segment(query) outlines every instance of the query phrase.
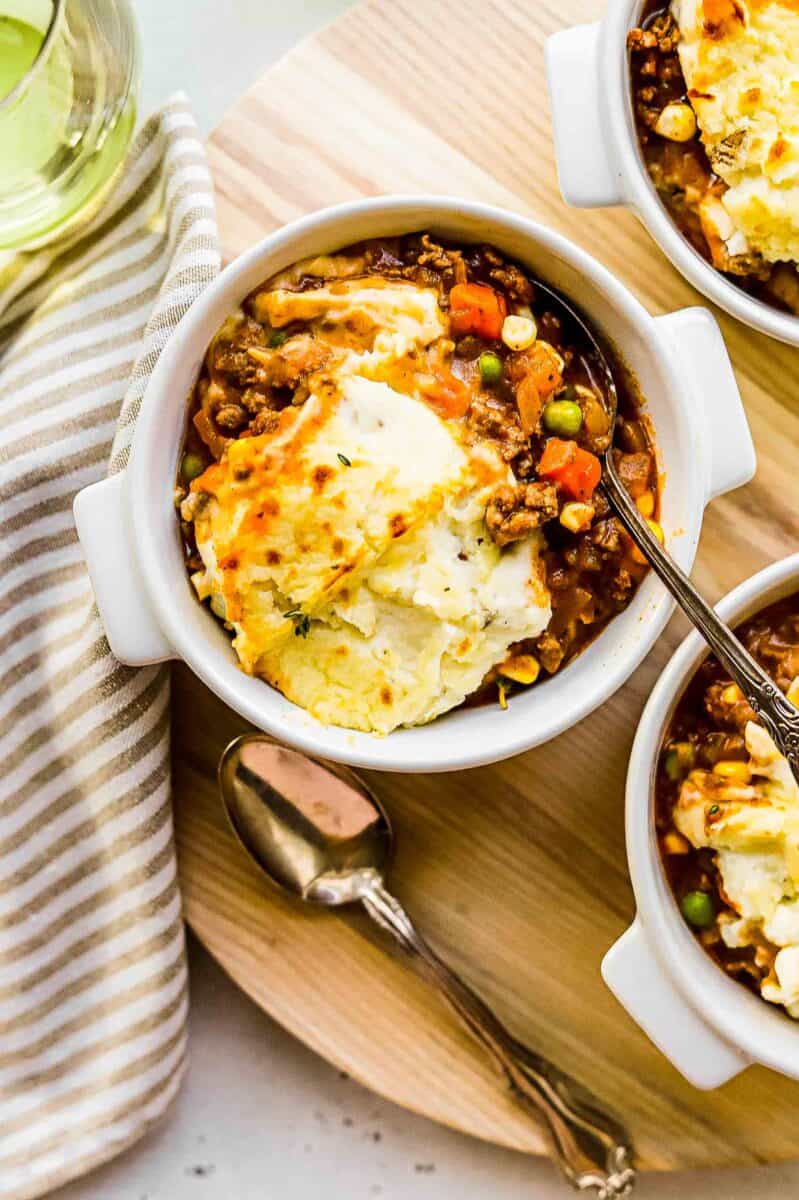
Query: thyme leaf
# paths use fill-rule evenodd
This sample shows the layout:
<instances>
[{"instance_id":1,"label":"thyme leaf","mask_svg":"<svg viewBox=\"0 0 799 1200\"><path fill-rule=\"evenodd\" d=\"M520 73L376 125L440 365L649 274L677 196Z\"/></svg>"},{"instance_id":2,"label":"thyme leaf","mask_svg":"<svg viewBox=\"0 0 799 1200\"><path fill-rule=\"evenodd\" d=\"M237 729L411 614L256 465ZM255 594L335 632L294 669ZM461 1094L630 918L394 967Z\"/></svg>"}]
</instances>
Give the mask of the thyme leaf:
<instances>
[{"instance_id":1,"label":"thyme leaf","mask_svg":"<svg viewBox=\"0 0 799 1200\"><path fill-rule=\"evenodd\" d=\"M310 617L299 609L294 609L283 613L284 618L291 619L294 623L294 634L303 638L307 637L310 629Z\"/></svg>"}]
</instances>

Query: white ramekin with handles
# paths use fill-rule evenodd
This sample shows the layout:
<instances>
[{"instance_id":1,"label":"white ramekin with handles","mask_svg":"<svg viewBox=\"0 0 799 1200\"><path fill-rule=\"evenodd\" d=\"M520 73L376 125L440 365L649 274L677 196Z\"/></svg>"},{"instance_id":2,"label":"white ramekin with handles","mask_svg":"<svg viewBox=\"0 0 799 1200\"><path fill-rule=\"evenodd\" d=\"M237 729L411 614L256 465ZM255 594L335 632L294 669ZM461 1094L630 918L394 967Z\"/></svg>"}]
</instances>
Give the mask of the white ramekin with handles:
<instances>
[{"instance_id":1,"label":"white ramekin with handles","mask_svg":"<svg viewBox=\"0 0 799 1200\"><path fill-rule=\"evenodd\" d=\"M638 145L634 121L626 35L637 23L643 0L609 0L601 22L579 26L550 35L545 50L559 182L562 195L568 204L582 209L623 205L632 209L673 264L699 291L745 324L792 345L799 345L799 319L746 294L712 267L683 236L661 202L647 172Z\"/></svg>"},{"instance_id":2,"label":"white ramekin with handles","mask_svg":"<svg viewBox=\"0 0 799 1200\"><path fill-rule=\"evenodd\" d=\"M307 752L348 764L396 771L451 770L496 761L555 737L607 699L645 657L666 623L673 605L653 576L646 578L630 605L573 663L544 683L512 699L507 711L491 705L460 709L425 726L398 730L383 738L323 725L261 681L240 672L225 629L195 597L184 564L172 495L184 429L186 399L197 377L208 343L222 321L259 282L293 262L368 238L426 229L452 239L492 243L571 296L616 345L639 380L656 433L664 484L661 522L676 557L687 570L693 562L704 509L710 499L750 479L755 466L753 445L728 357L716 323L707 311L696 307L653 319L621 284L594 259L562 237L526 219L501 210L452 198L382 197L318 212L269 236L230 265L191 308L161 356L144 396L127 471L80 492L75 505L76 522L111 648L121 661L135 665L181 657L231 708L276 737Z\"/></svg>"},{"instance_id":3,"label":"white ramekin with handles","mask_svg":"<svg viewBox=\"0 0 799 1200\"><path fill-rule=\"evenodd\" d=\"M726 975L706 954L684 922L662 868L654 821L654 781L662 739L684 690L708 651L699 633L692 633L680 646L659 679L642 714L630 757L626 793L626 844L637 910L635 921L606 955L601 968L605 981L630 1014L682 1074L697 1087L707 1089L719 1086L755 1062L799 1079L799 1024ZM799 552L768 566L730 592L717 606L720 615L733 626L799 589Z\"/></svg>"}]
</instances>

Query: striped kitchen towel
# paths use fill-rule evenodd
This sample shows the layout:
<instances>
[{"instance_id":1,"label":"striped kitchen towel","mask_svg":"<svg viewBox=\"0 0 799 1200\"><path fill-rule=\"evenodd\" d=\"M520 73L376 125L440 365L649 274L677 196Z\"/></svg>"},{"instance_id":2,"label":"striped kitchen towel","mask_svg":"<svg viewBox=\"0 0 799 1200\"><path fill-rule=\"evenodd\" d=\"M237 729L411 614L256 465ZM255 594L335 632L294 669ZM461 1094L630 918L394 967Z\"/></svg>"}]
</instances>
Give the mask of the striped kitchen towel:
<instances>
[{"instance_id":1,"label":"striped kitchen towel","mask_svg":"<svg viewBox=\"0 0 799 1200\"><path fill-rule=\"evenodd\" d=\"M164 668L127 669L110 656L73 525L72 502L78 489L124 467L143 391L161 351L180 318L220 267L211 185L204 152L186 100L178 96L147 122L136 139L122 177L99 213L66 243L0 261L0 979L0 1197L24 1200L82 1173L132 1143L162 1114L179 1087L186 1056L187 976L170 812L168 675Z\"/></svg>"}]
</instances>

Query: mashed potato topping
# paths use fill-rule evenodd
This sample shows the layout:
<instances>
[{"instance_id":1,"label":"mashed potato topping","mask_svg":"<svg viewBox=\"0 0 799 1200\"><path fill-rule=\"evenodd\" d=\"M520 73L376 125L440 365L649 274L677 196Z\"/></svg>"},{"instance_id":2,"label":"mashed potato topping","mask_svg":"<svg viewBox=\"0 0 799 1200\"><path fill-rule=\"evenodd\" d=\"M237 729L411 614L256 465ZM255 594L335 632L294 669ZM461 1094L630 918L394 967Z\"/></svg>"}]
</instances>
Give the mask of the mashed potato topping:
<instances>
[{"instance_id":1,"label":"mashed potato topping","mask_svg":"<svg viewBox=\"0 0 799 1200\"><path fill-rule=\"evenodd\" d=\"M192 577L198 593L235 632L234 647L244 669L262 676L321 721L385 733L399 725L424 722L463 701L515 642L542 633L552 613L539 559L543 541L539 530L502 552L487 534L484 513L493 490L513 479L494 442L464 438L461 424L440 418L419 396L398 391L376 376L438 339L445 328L435 293L403 284L384 286L372 280L339 282L310 292L261 292L254 311L274 327L302 319L332 348L333 357L307 381L311 394L301 407L285 407L270 432L230 442L223 457L196 480L182 510L193 523L203 568Z\"/></svg>"},{"instance_id":2,"label":"mashed potato topping","mask_svg":"<svg viewBox=\"0 0 799 1200\"><path fill-rule=\"evenodd\" d=\"M751 776L749 782L726 781L711 772L695 771L684 781L674 815L675 826L695 848L706 847L714 850L725 899L733 911L719 915L719 929L724 943L730 948L771 945L778 948L771 971L761 983L760 992L767 1001L784 1005L791 1015L799 1018L799 788L786 759L780 755L767 731L750 720L744 732ZM799 686L792 691L799 701Z\"/></svg>"},{"instance_id":3,"label":"mashed potato topping","mask_svg":"<svg viewBox=\"0 0 799 1200\"><path fill-rule=\"evenodd\" d=\"M672 11L681 31L678 52L690 99L713 170L729 186L720 199L731 227L725 228L723 218L714 218L719 234L734 256L754 252L767 262L799 261L799 9L793 0L674 0ZM733 226L740 236L729 246Z\"/></svg>"}]
</instances>

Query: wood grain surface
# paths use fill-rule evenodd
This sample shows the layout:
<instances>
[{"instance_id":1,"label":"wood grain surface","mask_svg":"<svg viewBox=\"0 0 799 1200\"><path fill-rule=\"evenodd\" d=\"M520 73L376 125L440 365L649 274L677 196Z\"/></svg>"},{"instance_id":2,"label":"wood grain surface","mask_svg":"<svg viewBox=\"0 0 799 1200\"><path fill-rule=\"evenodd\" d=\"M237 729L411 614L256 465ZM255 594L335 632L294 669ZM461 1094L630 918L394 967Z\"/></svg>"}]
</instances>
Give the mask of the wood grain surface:
<instances>
[{"instance_id":1,"label":"wood grain surface","mask_svg":"<svg viewBox=\"0 0 799 1200\"><path fill-rule=\"evenodd\" d=\"M399 850L391 884L432 940L483 994L518 1035L581 1078L625 1118L634 1136L640 1165L653 1170L755 1163L797 1157L799 1086L756 1068L712 1095L693 1091L639 1032L600 982L600 958L633 916L623 842L623 785L636 719L659 671L686 628L676 617L659 645L624 689L599 712L556 741L498 766L448 776L371 776L397 824ZM501 204L550 224L599 257L655 313L702 301L669 265L631 214L621 210L585 212L566 209L557 192L543 65L543 42L550 31L601 15L602 0L369 0L288 54L238 103L211 137L210 153L227 258L287 221L324 205L382 192L448 193ZM358 914L309 913L270 891L250 867L225 827L214 784L216 762L225 742L245 726L182 668L175 669L173 702L176 821L185 912L190 925L237 982L273 1016L327 1058L397 1103L479 1136L537 1154L545 1149L539 1133L511 1104L487 1063L446 1010ZM759 471L753 484L711 505L694 577L713 600L769 561L796 549L799 520L796 467L799 420L798 354L717 313L732 354L758 449Z\"/></svg>"}]
</instances>

